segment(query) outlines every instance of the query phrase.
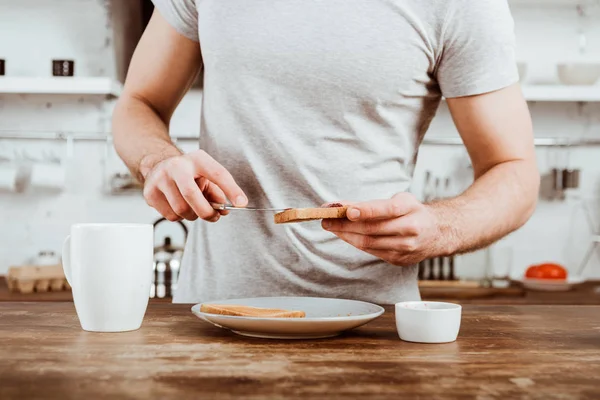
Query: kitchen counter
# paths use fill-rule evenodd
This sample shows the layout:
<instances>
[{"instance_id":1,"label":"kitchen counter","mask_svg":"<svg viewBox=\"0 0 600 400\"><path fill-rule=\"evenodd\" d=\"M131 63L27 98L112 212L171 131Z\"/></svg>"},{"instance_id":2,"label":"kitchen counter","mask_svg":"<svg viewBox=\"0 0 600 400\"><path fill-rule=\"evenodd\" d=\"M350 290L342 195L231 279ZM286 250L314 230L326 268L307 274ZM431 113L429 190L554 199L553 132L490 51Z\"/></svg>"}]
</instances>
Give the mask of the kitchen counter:
<instances>
[{"instance_id":1,"label":"kitchen counter","mask_svg":"<svg viewBox=\"0 0 600 400\"><path fill-rule=\"evenodd\" d=\"M575 305L600 305L600 281L588 281L567 292L545 292L527 291L516 285L506 289L474 288L420 288L421 294L423 299L431 301L435 300L457 302L463 304L552 304ZM51 301L55 302L72 301L72 295L70 291L22 294L9 292L4 275L0 277L0 302L34 302ZM169 298L159 299L153 298L150 302L172 302Z\"/></svg>"},{"instance_id":2,"label":"kitchen counter","mask_svg":"<svg viewBox=\"0 0 600 400\"><path fill-rule=\"evenodd\" d=\"M0 276L0 303L3 302L72 302L73 299L71 290L39 292L25 293L13 292L9 291L5 276ZM171 303L171 298L154 298L149 300L152 302L164 302Z\"/></svg>"},{"instance_id":3,"label":"kitchen counter","mask_svg":"<svg viewBox=\"0 0 600 400\"><path fill-rule=\"evenodd\" d=\"M166 398L292 398L396 398L400 395L410 398L563 398L600 399L600 306L504 306L468 305L464 307L461 331L457 342L445 344L417 344L400 341L396 333L392 307L386 307L386 313L377 320L337 338L308 341L284 341L246 338L208 324L196 318L190 311L190 305L150 303L142 328L138 331L114 334L85 332L80 329L73 303L6 303L0 303L0 398L125 398L129 399Z\"/></svg>"}]
</instances>

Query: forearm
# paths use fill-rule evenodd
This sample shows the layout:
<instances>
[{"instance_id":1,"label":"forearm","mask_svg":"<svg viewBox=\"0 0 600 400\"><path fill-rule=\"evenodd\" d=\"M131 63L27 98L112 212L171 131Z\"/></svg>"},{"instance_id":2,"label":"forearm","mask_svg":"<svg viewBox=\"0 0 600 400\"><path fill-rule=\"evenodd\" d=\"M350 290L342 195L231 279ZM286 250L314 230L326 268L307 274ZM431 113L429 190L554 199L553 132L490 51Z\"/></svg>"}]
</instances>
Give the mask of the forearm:
<instances>
[{"instance_id":1,"label":"forearm","mask_svg":"<svg viewBox=\"0 0 600 400\"><path fill-rule=\"evenodd\" d=\"M116 151L132 173L142 183L146 175L157 163L172 156L180 155L181 151L175 146L169 136L167 123L144 101L131 96L125 96L119 100L113 115L112 128Z\"/></svg>"},{"instance_id":2,"label":"forearm","mask_svg":"<svg viewBox=\"0 0 600 400\"><path fill-rule=\"evenodd\" d=\"M539 187L539 175L534 161L517 160L498 164L477 178L473 184L462 194L455 198L436 201L428 205L436 217L439 230L439 255L446 255L473 251L487 246L522 226L531 217L536 205Z\"/></svg>"}]
</instances>

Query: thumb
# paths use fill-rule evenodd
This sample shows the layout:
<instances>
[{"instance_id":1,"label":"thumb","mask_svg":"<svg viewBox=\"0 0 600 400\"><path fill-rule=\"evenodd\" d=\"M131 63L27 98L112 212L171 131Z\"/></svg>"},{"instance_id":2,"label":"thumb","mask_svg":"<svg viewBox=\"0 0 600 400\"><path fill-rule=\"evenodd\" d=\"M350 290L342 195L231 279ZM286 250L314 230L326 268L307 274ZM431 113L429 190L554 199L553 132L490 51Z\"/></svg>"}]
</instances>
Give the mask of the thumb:
<instances>
[{"instance_id":1,"label":"thumb","mask_svg":"<svg viewBox=\"0 0 600 400\"><path fill-rule=\"evenodd\" d=\"M386 219L390 219L403 216L413 211L418 202L412 194L408 193L400 193L395 195L391 199L381 200L375 200L357 203L349 206L347 212L347 218L352 221L362 221Z\"/></svg>"}]
</instances>

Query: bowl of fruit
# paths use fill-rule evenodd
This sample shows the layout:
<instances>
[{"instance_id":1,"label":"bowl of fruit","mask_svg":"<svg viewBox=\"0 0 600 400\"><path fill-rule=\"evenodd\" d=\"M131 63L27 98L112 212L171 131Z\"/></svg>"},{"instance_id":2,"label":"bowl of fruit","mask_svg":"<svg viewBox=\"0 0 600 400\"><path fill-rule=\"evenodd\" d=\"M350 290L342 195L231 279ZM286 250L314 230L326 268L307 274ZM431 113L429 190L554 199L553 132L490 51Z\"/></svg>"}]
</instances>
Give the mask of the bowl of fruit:
<instances>
[{"instance_id":1,"label":"bowl of fruit","mask_svg":"<svg viewBox=\"0 0 600 400\"><path fill-rule=\"evenodd\" d=\"M528 267L522 280L523 286L528 289L543 291L568 291L575 285L584 282L584 278L578 277L570 276L566 268L559 264L547 262Z\"/></svg>"}]
</instances>

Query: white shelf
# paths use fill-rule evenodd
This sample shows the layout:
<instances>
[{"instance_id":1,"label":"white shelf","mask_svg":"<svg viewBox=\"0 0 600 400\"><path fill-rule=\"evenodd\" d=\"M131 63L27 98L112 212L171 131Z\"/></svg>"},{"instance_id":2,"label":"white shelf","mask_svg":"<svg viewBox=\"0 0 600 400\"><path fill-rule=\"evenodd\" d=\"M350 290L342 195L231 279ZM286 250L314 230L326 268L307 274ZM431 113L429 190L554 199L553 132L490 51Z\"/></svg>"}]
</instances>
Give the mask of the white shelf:
<instances>
[{"instance_id":1,"label":"white shelf","mask_svg":"<svg viewBox=\"0 0 600 400\"><path fill-rule=\"evenodd\" d=\"M122 86L119 82L103 77L51 77L47 78L5 77L0 77L0 93L23 94L64 94L87 95L104 95L118 97L122 90ZM588 86L542 85L525 85L522 90L527 101L564 102L600 102L600 85Z\"/></svg>"},{"instance_id":2,"label":"white shelf","mask_svg":"<svg viewBox=\"0 0 600 400\"><path fill-rule=\"evenodd\" d=\"M0 94L58 94L91 95L103 95L117 97L120 95L123 86L118 82L112 79L103 77L50 77L46 78L30 77L8 77L0 76Z\"/></svg>"},{"instance_id":3,"label":"white shelf","mask_svg":"<svg viewBox=\"0 0 600 400\"><path fill-rule=\"evenodd\" d=\"M523 91L525 98L529 101L564 102L600 102L600 85L588 86L576 86L554 85L530 85L528 86L523 86Z\"/></svg>"}]
</instances>

